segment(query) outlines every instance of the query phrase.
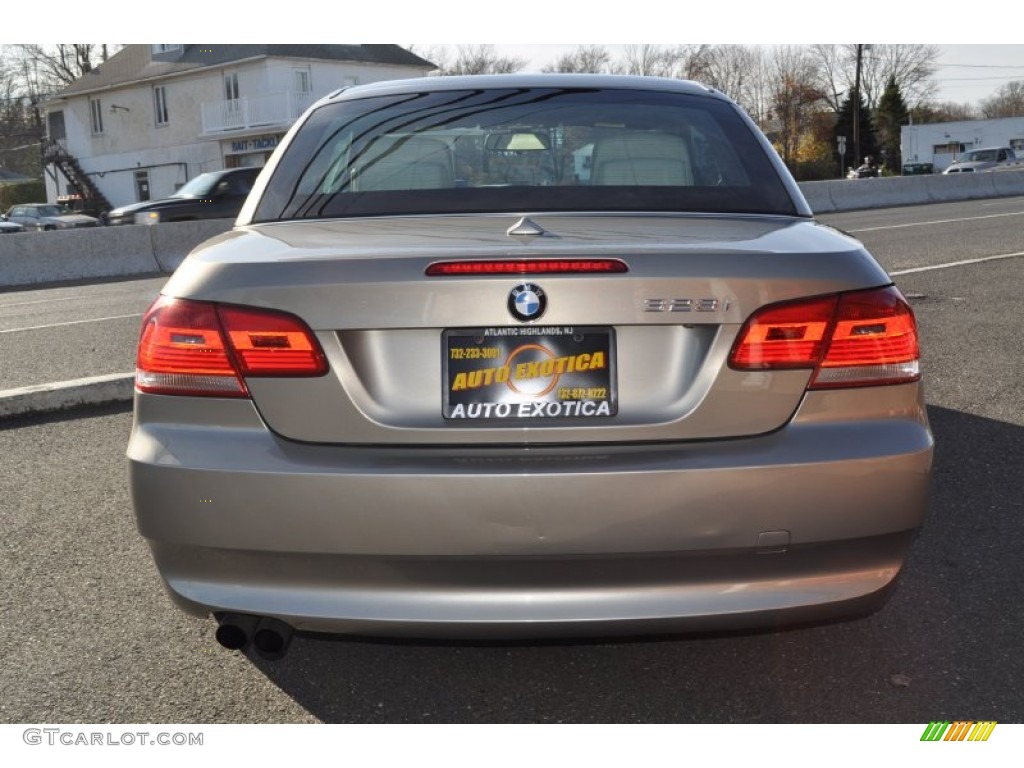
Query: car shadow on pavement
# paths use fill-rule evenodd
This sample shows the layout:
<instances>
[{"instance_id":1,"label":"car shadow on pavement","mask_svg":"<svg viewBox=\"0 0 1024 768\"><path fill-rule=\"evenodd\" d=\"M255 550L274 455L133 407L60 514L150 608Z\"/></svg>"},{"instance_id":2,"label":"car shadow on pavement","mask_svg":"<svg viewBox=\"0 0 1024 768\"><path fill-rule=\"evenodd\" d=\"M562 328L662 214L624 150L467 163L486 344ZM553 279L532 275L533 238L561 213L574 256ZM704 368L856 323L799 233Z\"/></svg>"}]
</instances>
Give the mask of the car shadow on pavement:
<instances>
[{"instance_id":1,"label":"car shadow on pavement","mask_svg":"<svg viewBox=\"0 0 1024 768\"><path fill-rule=\"evenodd\" d=\"M386 642L298 634L282 662L252 661L263 674L314 716L328 722L924 722L943 718L1024 722L1024 700L1016 681L1024 680L1024 657L1018 652L1024 631L1024 561L1019 548L1024 517L1024 427L935 407L928 409L937 444L930 513L892 598L881 611L862 619L786 630L622 641L494 644Z\"/></svg>"}]
</instances>

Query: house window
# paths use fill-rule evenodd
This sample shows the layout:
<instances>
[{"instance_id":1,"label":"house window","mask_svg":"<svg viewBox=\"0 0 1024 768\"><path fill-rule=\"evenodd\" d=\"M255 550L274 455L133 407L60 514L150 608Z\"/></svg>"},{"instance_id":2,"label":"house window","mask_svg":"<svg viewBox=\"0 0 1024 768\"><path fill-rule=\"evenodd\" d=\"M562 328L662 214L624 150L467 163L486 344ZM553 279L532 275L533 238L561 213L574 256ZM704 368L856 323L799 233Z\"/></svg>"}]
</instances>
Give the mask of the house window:
<instances>
[{"instance_id":1,"label":"house window","mask_svg":"<svg viewBox=\"0 0 1024 768\"><path fill-rule=\"evenodd\" d=\"M1009 144L1010 148L1017 152L1024 151L1024 138L1016 138L1014 139L1010 139Z\"/></svg>"},{"instance_id":2,"label":"house window","mask_svg":"<svg viewBox=\"0 0 1024 768\"><path fill-rule=\"evenodd\" d=\"M103 126L102 105L100 99L91 99L90 103L91 120L92 134L103 134Z\"/></svg>"},{"instance_id":3,"label":"house window","mask_svg":"<svg viewBox=\"0 0 1024 768\"><path fill-rule=\"evenodd\" d=\"M66 129L63 109L50 112L47 116L48 130L48 137L52 140L61 140L66 139Z\"/></svg>"},{"instance_id":4,"label":"house window","mask_svg":"<svg viewBox=\"0 0 1024 768\"><path fill-rule=\"evenodd\" d=\"M311 79L309 70L303 69L296 69L294 72L295 92L302 94L311 93Z\"/></svg>"},{"instance_id":5,"label":"house window","mask_svg":"<svg viewBox=\"0 0 1024 768\"><path fill-rule=\"evenodd\" d=\"M166 88L162 86L156 86L153 91L154 97L154 104L155 124L159 126L168 124L169 120L166 97Z\"/></svg>"},{"instance_id":6,"label":"house window","mask_svg":"<svg viewBox=\"0 0 1024 768\"><path fill-rule=\"evenodd\" d=\"M950 142L945 144L935 145L933 147L933 154L959 154L967 150L964 144L956 142Z\"/></svg>"},{"instance_id":7,"label":"house window","mask_svg":"<svg viewBox=\"0 0 1024 768\"><path fill-rule=\"evenodd\" d=\"M239 100L239 91L238 72L233 72L224 74L225 96L225 100L230 102Z\"/></svg>"},{"instance_id":8,"label":"house window","mask_svg":"<svg viewBox=\"0 0 1024 768\"><path fill-rule=\"evenodd\" d=\"M134 171L134 178L137 201L142 202L150 200L150 191L148 170Z\"/></svg>"}]
</instances>

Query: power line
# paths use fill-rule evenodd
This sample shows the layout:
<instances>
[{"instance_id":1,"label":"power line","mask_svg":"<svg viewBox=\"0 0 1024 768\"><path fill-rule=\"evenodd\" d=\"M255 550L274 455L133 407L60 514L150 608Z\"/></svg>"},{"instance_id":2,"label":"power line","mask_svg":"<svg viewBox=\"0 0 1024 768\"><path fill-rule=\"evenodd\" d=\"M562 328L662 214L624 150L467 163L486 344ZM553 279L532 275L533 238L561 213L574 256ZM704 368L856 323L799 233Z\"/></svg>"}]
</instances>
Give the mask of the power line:
<instances>
[{"instance_id":1,"label":"power line","mask_svg":"<svg viewBox=\"0 0 1024 768\"><path fill-rule=\"evenodd\" d=\"M991 80L1006 81L1008 76L1002 75L1003 76L979 77L951 78L941 78L942 82L978 81L987 81ZM1022 74L1016 77L1010 77L1010 81L1017 79L1024 79L1024 73L1020 73Z\"/></svg>"},{"instance_id":2,"label":"power line","mask_svg":"<svg viewBox=\"0 0 1024 768\"><path fill-rule=\"evenodd\" d=\"M1024 69L1024 65L999 65L977 64L956 64L940 63L936 66L940 68L952 67L965 68L977 68L1000 69Z\"/></svg>"}]
</instances>

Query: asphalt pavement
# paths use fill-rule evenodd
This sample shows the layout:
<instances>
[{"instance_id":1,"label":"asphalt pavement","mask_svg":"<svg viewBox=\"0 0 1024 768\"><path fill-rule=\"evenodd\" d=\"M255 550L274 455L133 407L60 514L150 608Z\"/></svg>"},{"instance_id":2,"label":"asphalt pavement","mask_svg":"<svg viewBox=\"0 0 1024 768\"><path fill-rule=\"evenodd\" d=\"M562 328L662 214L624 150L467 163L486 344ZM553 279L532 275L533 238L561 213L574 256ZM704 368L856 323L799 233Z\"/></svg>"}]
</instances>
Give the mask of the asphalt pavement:
<instances>
[{"instance_id":1,"label":"asphalt pavement","mask_svg":"<svg viewBox=\"0 0 1024 768\"><path fill-rule=\"evenodd\" d=\"M5 362L0 369L0 390L64 381L89 376L134 371L134 353L142 315L166 281L166 277L160 277L0 292L0 358Z\"/></svg>"}]
</instances>

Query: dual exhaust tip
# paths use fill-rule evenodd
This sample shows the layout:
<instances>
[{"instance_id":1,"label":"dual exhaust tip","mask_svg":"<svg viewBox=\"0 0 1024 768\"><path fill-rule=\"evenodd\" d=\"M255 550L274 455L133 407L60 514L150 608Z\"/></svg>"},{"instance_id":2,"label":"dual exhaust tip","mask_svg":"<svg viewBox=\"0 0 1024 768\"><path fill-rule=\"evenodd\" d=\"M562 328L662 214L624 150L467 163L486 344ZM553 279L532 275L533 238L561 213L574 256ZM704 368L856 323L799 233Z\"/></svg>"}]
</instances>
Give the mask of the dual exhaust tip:
<instances>
[{"instance_id":1,"label":"dual exhaust tip","mask_svg":"<svg viewBox=\"0 0 1024 768\"><path fill-rule=\"evenodd\" d=\"M215 634L216 641L223 647L229 650L245 651L250 645L258 656L266 660L279 660L286 654L291 641L293 630L291 626L277 619L246 614L220 613L214 615L219 624Z\"/></svg>"}]
</instances>

